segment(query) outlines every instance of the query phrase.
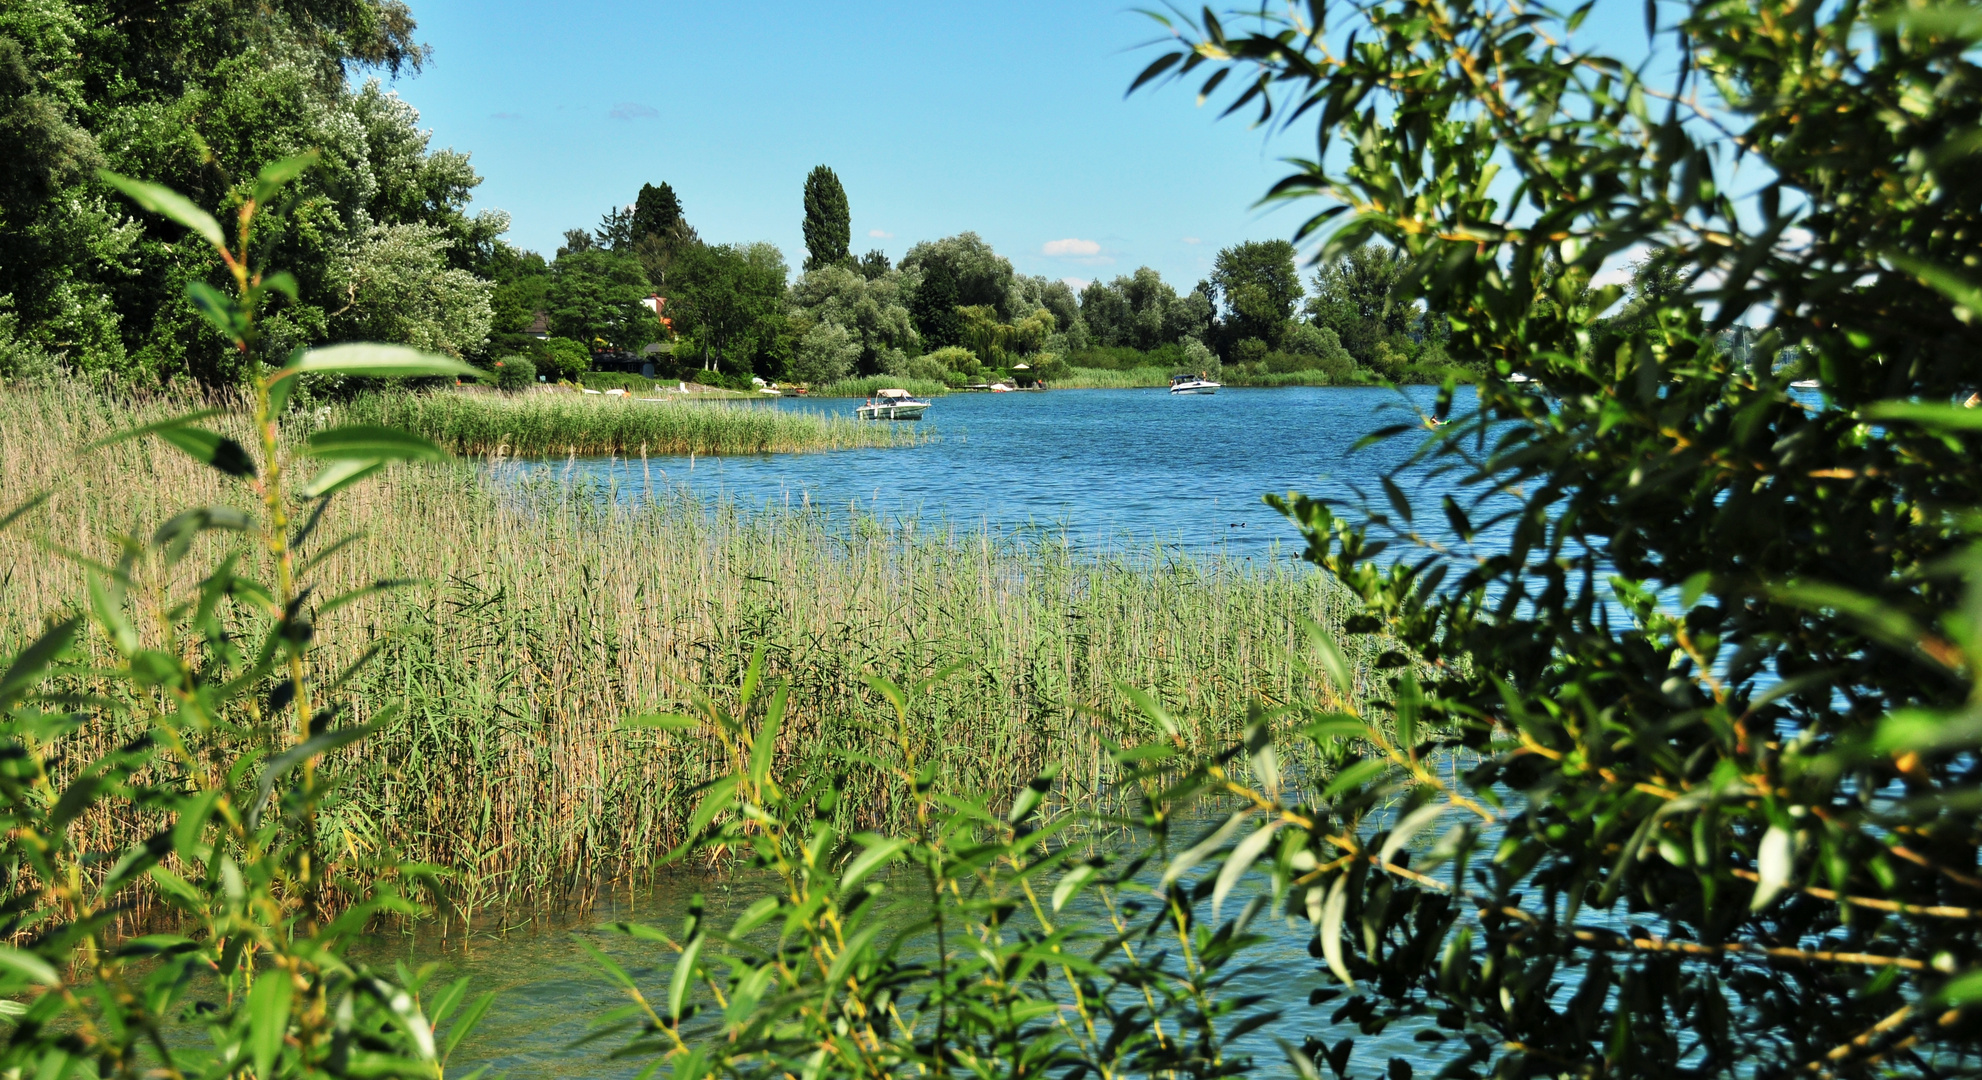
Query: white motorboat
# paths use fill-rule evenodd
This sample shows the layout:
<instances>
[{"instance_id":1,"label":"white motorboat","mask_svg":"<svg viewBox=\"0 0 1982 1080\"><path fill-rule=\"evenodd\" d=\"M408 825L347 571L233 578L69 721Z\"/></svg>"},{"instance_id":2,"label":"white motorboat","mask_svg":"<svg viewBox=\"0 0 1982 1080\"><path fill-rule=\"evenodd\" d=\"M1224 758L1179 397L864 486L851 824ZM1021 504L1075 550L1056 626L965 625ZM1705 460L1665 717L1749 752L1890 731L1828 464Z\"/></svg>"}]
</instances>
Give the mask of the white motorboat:
<instances>
[{"instance_id":1,"label":"white motorboat","mask_svg":"<svg viewBox=\"0 0 1982 1080\"><path fill-rule=\"evenodd\" d=\"M1815 379L1804 379L1793 381L1789 384L1792 388L1801 389L1819 389L1821 385L1819 380Z\"/></svg>"},{"instance_id":2,"label":"white motorboat","mask_svg":"<svg viewBox=\"0 0 1982 1080\"><path fill-rule=\"evenodd\" d=\"M931 402L915 400L906 390L892 388L881 390L856 409L856 416L864 419L916 420L921 418Z\"/></svg>"},{"instance_id":3,"label":"white motorboat","mask_svg":"<svg viewBox=\"0 0 1982 1080\"><path fill-rule=\"evenodd\" d=\"M1196 376L1184 375L1173 376L1169 390L1170 394L1213 394L1221 387L1220 383L1206 379L1204 373L1200 373Z\"/></svg>"}]
</instances>

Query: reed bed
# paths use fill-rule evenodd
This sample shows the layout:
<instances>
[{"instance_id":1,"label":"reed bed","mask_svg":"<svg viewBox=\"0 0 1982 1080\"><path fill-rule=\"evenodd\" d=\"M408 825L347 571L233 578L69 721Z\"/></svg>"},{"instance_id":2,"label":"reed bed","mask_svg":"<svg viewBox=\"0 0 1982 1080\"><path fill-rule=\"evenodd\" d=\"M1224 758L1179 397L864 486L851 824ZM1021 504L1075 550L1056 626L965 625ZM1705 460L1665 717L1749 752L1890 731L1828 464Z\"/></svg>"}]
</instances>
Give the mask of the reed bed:
<instances>
[{"instance_id":1,"label":"reed bed","mask_svg":"<svg viewBox=\"0 0 1982 1080\"><path fill-rule=\"evenodd\" d=\"M926 397L950 393L950 388L940 381L883 375L876 375L837 381L809 391L810 396L827 397L870 397L882 389L901 388L918 397Z\"/></svg>"},{"instance_id":2,"label":"reed bed","mask_svg":"<svg viewBox=\"0 0 1982 1080\"><path fill-rule=\"evenodd\" d=\"M776 408L764 403L646 400L637 397L534 392L514 395L447 391L431 393L385 393L361 396L322 415L326 419L385 424L422 434L461 455L518 457L759 454L909 445L924 437L913 428Z\"/></svg>"},{"instance_id":3,"label":"reed bed","mask_svg":"<svg viewBox=\"0 0 1982 1080\"><path fill-rule=\"evenodd\" d=\"M848 813L870 824L898 816L854 754L889 759L915 748L959 788L1010 788L1048 762L1062 763L1065 797L1091 799L1105 788L1107 745L1150 735L1117 688L1127 682L1158 694L1200 748L1235 736L1248 703L1327 694L1292 662L1303 618L1338 625L1347 604L1323 577L1285 559L1240 560L1147 548L1085 553L1051 540L1024 541L806 511L743 512L661 488L628 503L483 463L397 467L332 505L314 545L360 530L365 534L329 562L320 596L380 578L419 578L418 584L337 610L320 621L317 664L331 672L374 646L378 656L345 690L353 722L405 707L380 734L325 765L345 788L324 822L341 850L390 849L456 870L465 905L556 902L587 883L639 877L677 842L715 755L695 737L623 730L628 715L682 707L687 686L733 687L759 647L774 677L790 681L794 708L779 745L787 762L809 757L844 763ZM251 502L245 490L151 439L76 453L108 432L163 415L171 403L122 403L74 388L0 392L0 508L45 490L49 501L0 536L0 648L16 649L52 615L81 606L83 571L35 546L41 536L107 559L119 531L142 536L185 505ZM957 665L903 723L863 677L917 678ZM75 737L106 748L133 735L105 716ZM82 824L106 850L137 824L97 819ZM177 586L220 553L212 545L181 564ZM1369 654L1357 654L1359 696L1377 688Z\"/></svg>"},{"instance_id":4,"label":"reed bed","mask_svg":"<svg viewBox=\"0 0 1982 1080\"><path fill-rule=\"evenodd\" d=\"M1115 389L1168 387L1172 370L1166 367L1145 366L1124 370L1076 367L1071 368L1069 374L1053 381L1050 385L1056 389Z\"/></svg>"}]
</instances>

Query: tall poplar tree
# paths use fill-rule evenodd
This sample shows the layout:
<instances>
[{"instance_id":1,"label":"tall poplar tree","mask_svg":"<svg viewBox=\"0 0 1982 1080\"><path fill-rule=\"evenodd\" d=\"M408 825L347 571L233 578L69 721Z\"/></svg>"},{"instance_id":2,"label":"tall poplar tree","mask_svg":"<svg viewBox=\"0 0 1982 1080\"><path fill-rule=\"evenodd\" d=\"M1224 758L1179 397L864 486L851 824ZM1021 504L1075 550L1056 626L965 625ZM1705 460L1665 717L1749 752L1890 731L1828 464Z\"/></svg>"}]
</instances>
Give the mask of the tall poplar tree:
<instances>
[{"instance_id":1,"label":"tall poplar tree","mask_svg":"<svg viewBox=\"0 0 1982 1080\"><path fill-rule=\"evenodd\" d=\"M821 267L844 264L850 262L850 210L845 192L835 173L823 164L811 171L805 183L803 234L808 253L803 269L810 271Z\"/></svg>"}]
</instances>

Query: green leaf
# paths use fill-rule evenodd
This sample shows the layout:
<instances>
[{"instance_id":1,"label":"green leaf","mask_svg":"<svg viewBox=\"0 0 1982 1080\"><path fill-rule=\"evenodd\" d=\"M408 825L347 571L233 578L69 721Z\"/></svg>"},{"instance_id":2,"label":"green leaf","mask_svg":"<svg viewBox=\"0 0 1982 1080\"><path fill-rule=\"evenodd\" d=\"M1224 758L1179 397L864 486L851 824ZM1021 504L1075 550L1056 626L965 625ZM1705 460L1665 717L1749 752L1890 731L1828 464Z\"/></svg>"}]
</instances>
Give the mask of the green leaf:
<instances>
[{"instance_id":1,"label":"green leaf","mask_svg":"<svg viewBox=\"0 0 1982 1080\"><path fill-rule=\"evenodd\" d=\"M460 1043L477 1028L496 998L496 991L488 991L477 997L449 1030L441 1056L443 1064Z\"/></svg>"},{"instance_id":2,"label":"green leaf","mask_svg":"<svg viewBox=\"0 0 1982 1080\"><path fill-rule=\"evenodd\" d=\"M1179 727L1159 700L1141 689L1126 683L1117 684L1119 691L1129 698L1145 716L1156 722L1165 734L1173 738L1179 737L1180 733Z\"/></svg>"},{"instance_id":3,"label":"green leaf","mask_svg":"<svg viewBox=\"0 0 1982 1080\"><path fill-rule=\"evenodd\" d=\"M191 304L208 322L231 340L238 341L244 337L249 325L246 313L238 302L207 283L194 280L186 284L185 291Z\"/></svg>"},{"instance_id":4,"label":"green leaf","mask_svg":"<svg viewBox=\"0 0 1982 1080\"><path fill-rule=\"evenodd\" d=\"M1324 672L1334 682L1337 693L1346 699L1353 691L1354 684L1348 663L1334 639L1317 623L1304 620L1303 624Z\"/></svg>"},{"instance_id":5,"label":"green leaf","mask_svg":"<svg viewBox=\"0 0 1982 1080\"><path fill-rule=\"evenodd\" d=\"M163 441L183 451L196 460L228 475L240 478L253 478L256 474L255 465L243 446L235 440L201 428L186 426L176 426L159 429L154 433Z\"/></svg>"},{"instance_id":6,"label":"green leaf","mask_svg":"<svg viewBox=\"0 0 1982 1080\"><path fill-rule=\"evenodd\" d=\"M1069 872L1056 886L1052 895L1052 907L1055 912L1059 911L1085 888L1086 884L1098 874L1097 868L1091 865L1082 865Z\"/></svg>"},{"instance_id":7,"label":"green leaf","mask_svg":"<svg viewBox=\"0 0 1982 1080\"><path fill-rule=\"evenodd\" d=\"M1215 883L1213 898L1213 921L1218 920L1223 901L1244 873L1258 858L1270 842L1282 821L1277 819L1268 822L1237 845L1222 867Z\"/></svg>"},{"instance_id":8,"label":"green leaf","mask_svg":"<svg viewBox=\"0 0 1982 1080\"><path fill-rule=\"evenodd\" d=\"M227 410L222 408L206 408L138 427L121 431L86 444L81 450L86 452L174 428L187 426L199 421L226 414Z\"/></svg>"},{"instance_id":9,"label":"green leaf","mask_svg":"<svg viewBox=\"0 0 1982 1080\"><path fill-rule=\"evenodd\" d=\"M872 872L899 855L908 845L908 841L897 837L875 844L853 860L841 877L839 888L843 892L852 888Z\"/></svg>"},{"instance_id":10,"label":"green leaf","mask_svg":"<svg viewBox=\"0 0 1982 1080\"><path fill-rule=\"evenodd\" d=\"M299 298L299 286L294 276L286 271L279 271L265 276L256 287L261 292L277 292L287 297L293 302Z\"/></svg>"},{"instance_id":11,"label":"green leaf","mask_svg":"<svg viewBox=\"0 0 1982 1080\"><path fill-rule=\"evenodd\" d=\"M278 194L282 187L306 170L316 164L321 155L313 150L282 158L264 165L258 173L252 197L257 204L265 205Z\"/></svg>"},{"instance_id":12,"label":"green leaf","mask_svg":"<svg viewBox=\"0 0 1982 1080\"><path fill-rule=\"evenodd\" d=\"M691 840L699 836L718 814L733 806L735 791L742 777L734 774L717 781L710 786L690 820L685 836Z\"/></svg>"},{"instance_id":13,"label":"green leaf","mask_svg":"<svg viewBox=\"0 0 1982 1080\"><path fill-rule=\"evenodd\" d=\"M763 896L751 904L735 923L730 932L732 937L740 937L749 933L765 923L779 910L780 902L775 896Z\"/></svg>"},{"instance_id":14,"label":"green leaf","mask_svg":"<svg viewBox=\"0 0 1982 1080\"><path fill-rule=\"evenodd\" d=\"M700 934L689 941L683 950L670 979L668 994L668 1015L678 1023L682 1016L694 975L700 950L706 938Z\"/></svg>"},{"instance_id":15,"label":"green leaf","mask_svg":"<svg viewBox=\"0 0 1982 1080\"><path fill-rule=\"evenodd\" d=\"M328 374L369 377L421 377L434 376L477 377L482 373L461 361L403 346L368 343L349 343L309 350L269 377L271 382L304 373Z\"/></svg>"},{"instance_id":16,"label":"green leaf","mask_svg":"<svg viewBox=\"0 0 1982 1080\"><path fill-rule=\"evenodd\" d=\"M1219 849L1238 829L1251 814L1251 810L1243 810L1235 813L1216 830L1196 845L1175 857L1166 869L1161 881L1163 886L1167 887Z\"/></svg>"},{"instance_id":17,"label":"green leaf","mask_svg":"<svg viewBox=\"0 0 1982 1080\"><path fill-rule=\"evenodd\" d=\"M257 980L249 996L248 1009L250 1028L250 1045L258 1077L272 1077L274 1064L281 1051L286 1033L293 988L292 978L286 970L278 968L264 972Z\"/></svg>"},{"instance_id":18,"label":"green leaf","mask_svg":"<svg viewBox=\"0 0 1982 1080\"><path fill-rule=\"evenodd\" d=\"M1373 759L1363 761L1342 770L1327 786L1322 793L1323 801L1330 800L1343 793L1356 788L1383 771L1388 767L1386 762L1380 759Z\"/></svg>"},{"instance_id":19,"label":"green leaf","mask_svg":"<svg viewBox=\"0 0 1982 1080\"><path fill-rule=\"evenodd\" d=\"M15 656L4 674L0 674L0 708L17 700L30 687L40 680L44 673L69 645L83 620L79 615L50 626L39 638Z\"/></svg>"},{"instance_id":20,"label":"green leaf","mask_svg":"<svg viewBox=\"0 0 1982 1080\"><path fill-rule=\"evenodd\" d=\"M49 492L43 491L31 496L4 514L0 514L0 530L3 530L48 500Z\"/></svg>"},{"instance_id":21,"label":"green leaf","mask_svg":"<svg viewBox=\"0 0 1982 1080\"><path fill-rule=\"evenodd\" d=\"M1449 803L1435 803L1418 808L1408 815L1393 829L1380 850L1379 862L1389 863L1396 852L1402 849L1417 834L1436 821L1452 807Z\"/></svg>"},{"instance_id":22,"label":"green leaf","mask_svg":"<svg viewBox=\"0 0 1982 1080\"><path fill-rule=\"evenodd\" d=\"M306 499L325 498L383 470L386 462L376 459L350 458L333 461L320 471L299 493Z\"/></svg>"},{"instance_id":23,"label":"green leaf","mask_svg":"<svg viewBox=\"0 0 1982 1080\"><path fill-rule=\"evenodd\" d=\"M1793 865L1793 838L1790 832L1779 825L1771 824L1758 845L1756 868L1758 883L1750 905L1751 911L1761 912L1787 886Z\"/></svg>"},{"instance_id":24,"label":"green leaf","mask_svg":"<svg viewBox=\"0 0 1982 1080\"><path fill-rule=\"evenodd\" d=\"M185 197L167 187L126 177L100 168L97 172L99 179L122 192L144 209L160 214L193 230L217 249L226 251L226 238L220 225L212 216Z\"/></svg>"},{"instance_id":25,"label":"green leaf","mask_svg":"<svg viewBox=\"0 0 1982 1080\"><path fill-rule=\"evenodd\" d=\"M311 435L305 451L316 458L361 461L372 463L383 460L443 460L448 456L438 445L418 435L381 425L355 424L326 430Z\"/></svg>"},{"instance_id":26,"label":"green leaf","mask_svg":"<svg viewBox=\"0 0 1982 1080\"><path fill-rule=\"evenodd\" d=\"M769 783L776 743L784 712L788 691L787 685L780 683L775 689L766 712L765 720L753 737L749 769L753 785L760 791Z\"/></svg>"},{"instance_id":27,"label":"green leaf","mask_svg":"<svg viewBox=\"0 0 1982 1080\"><path fill-rule=\"evenodd\" d=\"M48 962L36 954L8 946L0 945L0 968L12 974L49 987L58 987L62 985L61 977Z\"/></svg>"},{"instance_id":28,"label":"green leaf","mask_svg":"<svg viewBox=\"0 0 1982 1080\"><path fill-rule=\"evenodd\" d=\"M1337 876L1331 886L1322 907L1318 936L1327 966L1346 986L1354 988L1354 981L1345 965L1342 952L1342 928L1347 906L1347 886L1350 874L1344 873Z\"/></svg>"},{"instance_id":29,"label":"green leaf","mask_svg":"<svg viewBox=\"0 0 1982 1080\"><path fill-rule=\"evenodd\" d=\"M825 982L829 993L838 989L850 975L855 964L881 929L880 925L868 925L856 933L847 943L845 948L831 963Z\"/></svg>"},{"instance_id":30,"label":"green leaf","mask_svg":"<svg viewBox=\"0 0 1982 1080\"><path fill-rule=\"evenodd\" d=\"M1982 1000L1982 969L1977 969L1952 979L1942 987L1936 997L1939 1002L1958 1007Z\"/></svg>"}]
</instances>

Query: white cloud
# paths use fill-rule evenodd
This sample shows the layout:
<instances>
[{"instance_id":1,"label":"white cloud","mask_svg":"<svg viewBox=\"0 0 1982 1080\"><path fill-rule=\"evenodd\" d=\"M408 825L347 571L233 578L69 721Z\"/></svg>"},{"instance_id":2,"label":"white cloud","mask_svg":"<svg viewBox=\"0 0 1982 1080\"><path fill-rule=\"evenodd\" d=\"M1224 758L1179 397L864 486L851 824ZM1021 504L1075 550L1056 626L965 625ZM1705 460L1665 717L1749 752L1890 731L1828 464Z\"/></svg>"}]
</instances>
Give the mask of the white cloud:
<instances>
[{"instance_id":1,"label":"white cloud","mask_svg":"<svg viewBox=\"0 0 1982 1080\"><path fill-rule=\"evenodd\" d=\"M618 120L651 119L658 119L660 115L659 111L651 106L635 102L624 102L615 104L609 113L610 118Z\"/></svg>"},{"instance_id":2,"label":"white cloud","mask_svg":"<svg viewBox=\"0 0 1982 1080\"><path fill-rule=\"evenodd\" d=\"M895 234L881 229L870 229L867 235L872 238L883 239L893 239Z\"/></svg>"},{"instance_id":3,"label":"white cloud","mask_svg":"<svg viewBox=\"0 0 1982 1080\"><path fill-rule=\"evenodd\" d=\"M1043 245L1042 254L1052 257L1094 257L1101 253L1101 245L1096 241L1073 238L1048 241Z\"/></svg>"},{"instance_id":4,"label":"white cloud","mask_svg":"<svg viewBox=\"0 0 1982 1080\"><path fill-rule=\"evenodd\" d=\"M1077 293L1085 289L1092 282L1088 279L1084 279L1076 277L1066 277L1059 280Z\"/></svg>"},{"instance_id":5,"label":"white cloud","mask_svg":"<svg viewBox=\"0 0 1982 1080\"><path fill-rule=\"evenodd\" d=\"M1182 242L1188 245L1197 245L1202 242L1200 238L1193 236L1183 237Z\"/></svg>"}]
</instances>

